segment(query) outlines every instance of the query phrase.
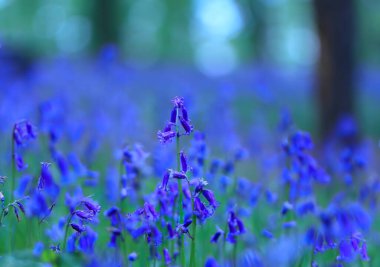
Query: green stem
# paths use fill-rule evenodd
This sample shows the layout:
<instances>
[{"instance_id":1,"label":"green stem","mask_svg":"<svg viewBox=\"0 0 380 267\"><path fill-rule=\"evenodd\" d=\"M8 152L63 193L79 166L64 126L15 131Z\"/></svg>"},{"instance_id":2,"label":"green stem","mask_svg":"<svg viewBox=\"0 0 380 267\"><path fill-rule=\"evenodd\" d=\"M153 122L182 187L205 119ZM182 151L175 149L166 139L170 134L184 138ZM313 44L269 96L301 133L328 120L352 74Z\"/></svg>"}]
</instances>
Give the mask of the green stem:
<instances>
[{"instance_id":1,"label":"green stem","mask_svg":"<svg viewBox=\"0 0 380 267\"><path fill-rule=\"evenodd\" d=\"M184 217L183 205L182 186L182 182L179 178L178 181L178 189L179 201L178 205L179 213L179 223L183 223ZM177 171L181 171L180 162L180 147L178 126L176 126L177 128L176 133L177 131L176 141L177 167ZM184 238L182 235L180 238L180 249L179 247L180 253L180 258L181 266L185 266L185 259L184 242Z\"/></svg>"},{"instance_id":2,"label":"green stem","mask_svg":"<svg viewBox=\"0 0 380 267\"><path fill-rule=\"evenodd\" d=\"M11 164L12 169L11 180L11 186L9 195L10 199L10 203L12 203L14 200L15 183L16 175L15 152L15 142L13 136L15 129L15 127L14 127L12 132L12 136L11 141L12 141L11 150L12 157ZM10 253L12 253L14 246L15 229L15 225L14 223L12 227L11 225L11 236L9 240L10 240Z\"/></svg>"},{"instance_id":3,"label":"green stem","mask_svg":"<svg viewBox=\"0 0 380 267\"><path fill-rule=\"evenodd\" d=\"M69 218L67 222L65 227L65 231L63 243L63 252L67 251L66 250L67 237L68 233L69 226L72 218L74 214L75 213L71 213Z\"/></svg>"},{"instance_id":4,"label":"green stem","mask_svg":"<svg viewBox=\"0 0 380 267\"><path fill-rule=\"evenodd\" d=\"M192 232L193 238L191 244L190 262L190 267L192 267L196 266L195 262L195 258L196 234L196 229L197 223L196 219L197 219L195 215L193 213L192 220L193 218L192 228Z\"/></svg>"},{"instance_id":5,"label":"green stem","mask_svg":"<svg viewBox=\"0 0 380 267\"><path fill-rule=\"evenodd\" d=\"M4 208L3 207L0 215L0 228L3 224L2 223L4 216L3 216L5 212L5 210L7 207Z\"/></svg>"},{"instance_id":6,"label":"green stem","mask_svg":"<svg viewBox=\"0 0 380 267\"><path fill-rule=\"evenodd\" d=\"M223 261L226 261L226 242L228 227L228 223L226 223L223 235L222 251L222 255Z\"/></svg>"},{"instance_id":7,"label":"green stem","mask_svg":"<svg viewBox=\"0 0 380 267\"><path fill-rule=\"evenodd\" d=\"M237 265L237 249L238 243L236 240L236 242L233 246L233 266L236 267Z\"/></svg>"},{"instance_id":8,"label":"green stem","mask_svg":"<svg viewBox=\"0 0 380 267\"><path fill-rule=\"evenodd\" d=\"M15 143L12 136L12 164L12 168L11 183L10 200L10 202L13 202L14 200L15 182L16 171L15 162Z\"/></svg>"},{"instance_id":9,"label":"green stem","mask_svg":"<svg viewBox=\"0 0 380 267\"><path fill-rule=\"evenodd\" d=\"M311 254L310 266L312 266L313 263L315 258L314 247L313 245L312 249Z\"/></svg>"}]
</instances>

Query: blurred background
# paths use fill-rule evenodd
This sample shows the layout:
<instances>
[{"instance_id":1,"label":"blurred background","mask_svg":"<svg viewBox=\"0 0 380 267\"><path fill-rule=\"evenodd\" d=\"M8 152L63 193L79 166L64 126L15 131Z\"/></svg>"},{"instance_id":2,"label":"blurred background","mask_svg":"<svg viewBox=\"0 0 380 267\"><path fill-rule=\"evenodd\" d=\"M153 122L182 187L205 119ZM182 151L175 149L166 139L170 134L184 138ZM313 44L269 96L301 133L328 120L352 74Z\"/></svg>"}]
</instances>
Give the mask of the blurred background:
<instances>
[{"instance_id":1,"label":"blurred background","mask_svg":"<svg viewBox=\"0 0 380 267\"><path fill-rule=\"evenodd\" d=\"M110 139L124 138L137 139L150 138L168 114L156 111L169 105L169 99L176 95L186 96L198 127L206 131L218 131L230 138L238 130L243 139L251 134L255 124L277 125L285 112L292 115L297 125L323 139L335 131L337 123L344 119L345 127L358 123L360 131L352 133L352 140L362 135L380 138L380 119L377 106L380 99L380 2L375 0L294 0L144 0L92 0L36 0L32 1L0 0L0 118L2 131L7 131L12 121L25 117L38 119L46 106L50 113L70 115L78 121L76 132L87 122L104 134L118 127L120 136L114 135Z\"/></svg>"}]
</instances>

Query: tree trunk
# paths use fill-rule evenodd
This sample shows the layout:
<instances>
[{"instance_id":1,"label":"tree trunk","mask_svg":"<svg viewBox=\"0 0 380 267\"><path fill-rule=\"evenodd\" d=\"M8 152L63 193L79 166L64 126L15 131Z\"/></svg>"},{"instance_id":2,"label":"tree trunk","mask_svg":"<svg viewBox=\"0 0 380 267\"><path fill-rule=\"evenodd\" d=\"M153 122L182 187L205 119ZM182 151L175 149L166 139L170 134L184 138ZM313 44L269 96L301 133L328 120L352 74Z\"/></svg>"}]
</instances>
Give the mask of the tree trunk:
<instances>
[{"instance_id":1,"label":"tree trunk","mask_svg":"<svg viewBox=\"0 0 380 267\"><path fill-rule=\"evenodd\" d=\"M96 52L100 49L105 45L109 44L113 44L118 45L120 40L119 39L120 24L121 20L122 11L120 7L120 0L94 0L93 5L92 19L93 23L93 47Z\"/></svg>"},{"instance_id":2,"label":"tree trunk","mask_svg":"<svg viewBox=\"0 0 380 267\"><path fill-rule=\"evenodd\" d=\"M354 12L354 0L314 0L315 15L320 41L320 59L318 69L318 81L317 79L320 122L320 129L323 138L327 138L334 130L339 120L345 116L354 116L354 34L355 30L354 23L355 19ZM353 135L351 138L356 139Z\"/></svg>"}]
</instances>

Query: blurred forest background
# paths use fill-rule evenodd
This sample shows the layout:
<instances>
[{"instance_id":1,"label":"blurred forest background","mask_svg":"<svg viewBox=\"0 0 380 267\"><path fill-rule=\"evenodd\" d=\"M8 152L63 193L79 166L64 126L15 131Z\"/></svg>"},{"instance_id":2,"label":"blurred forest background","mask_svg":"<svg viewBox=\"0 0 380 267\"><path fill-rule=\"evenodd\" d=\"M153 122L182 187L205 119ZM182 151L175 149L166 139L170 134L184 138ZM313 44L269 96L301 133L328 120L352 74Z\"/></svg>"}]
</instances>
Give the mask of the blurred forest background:
<instances>
[{"instance_id":1,"label":"blurred forest background","mask_svg":"<svg viewBox=\"0 0 380 267\"><path fill-rule=\"evenodd\" d=\"M77 0L35 0L31 1L11 0L0 0L0 62L3 66L8 60L17 61L22 73L33 62L47 61L58 58L93 58L104 52L110 57L116 50L103 50L105 46L111 44L117 47L118 58L125 64L140 72L142 76L151 77L151 70L158 70L169 75L174 68L185 73L181 87L186 86L186 79L199 79L224 81L223 92L243 87L255 87L256 93L265 101L276 95L283 102L279 105L289 107L300 126L326 137L331 132L339 119L347 115L356 117L364 133L380 138L380 120L377 107L380 94L380 2L375 0L293 0L137 0L95 0L91 1ZM162 88L150 88L164 91L167 84L162 82ZM249 76L254 82L245 83ZM244 118L244 105L240 105ZM249 107L252 103L246 101L245 105Z\"/></svg>"}]
</instances>

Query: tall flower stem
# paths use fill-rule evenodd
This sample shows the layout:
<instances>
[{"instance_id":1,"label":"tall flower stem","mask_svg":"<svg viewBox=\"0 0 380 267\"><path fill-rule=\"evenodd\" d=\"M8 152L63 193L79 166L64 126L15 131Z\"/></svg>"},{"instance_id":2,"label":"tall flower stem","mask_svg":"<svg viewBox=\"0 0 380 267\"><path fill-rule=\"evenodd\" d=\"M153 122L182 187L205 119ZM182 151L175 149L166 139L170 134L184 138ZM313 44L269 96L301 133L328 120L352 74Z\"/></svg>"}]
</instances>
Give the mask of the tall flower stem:
<instances>
[{"instance_id":1,"label":"tall flower stem","mask_svg":"<svg viewBox=\"0 0 380 267\"><path fill-rule=\"evenodd\" d=\"M237 240L235 244L233 244L233 253L232 257L233 261L233 265L231 266L236 267L237 267L237 247L238 245Z\"/></svg>"},{"instance_id":2,"label":"tall flower stem","mask_svg":"<svg viewBox=\"0 0 380 267\"><path fill-rule=\"evenodd\" d=\"M178 203L179 217L179 223L183 223L184 218L183 203L182 186L182 182L179 178L178 181L178 193L179 199ZM176 126L176 130L177 134L176 139L176 146L177 166L177 171L181 171L180 160L180 142L179 137L180 139L179 133L178 126ZM180 258L181 266L185 266L185 260L184 241L184 237L180 235L180 249L179 247L180 253ZM178 115L178 109L177 111L177 117Z\"/></svg>"},{"instance_id":3,"label":"tall flower stem","mask_svg":"<svg viewBox=\"0 0 380 267\"><path fill-rule=\"evenodd\" d=\"M193 214L192 219L193 220L192 225L192 240L191 245L190 262L190 267L192 267L196 266L195 261L195 257L196 239L196 230L197 222L195 214ZM194 204L192 205L194 206ZM194 207L193 208L194 211Z\"/></svg>"},{"instance_id":4,"label":"tall flower stem","mask_svg":"<svg viewBox=\"0 0 380 267\"><path fill-rule=\"evenodd\" d=\"M12 136L11 141L12 142L11 147L11 157L12 155L11 166L12 170L11 177L11 185L9 194L10 202L12 203L14 200L15 183L16 175L16 164L15 160L16 156L14 135L16 124L13 128L12 132ZM10 253L12 253L14 245L15 228L15 224L12 224L11 229L10 245Z\"/></svg>"},{"instance_id":5,"label":"tall flower stem","mask_svg":"<svg viewBox=\"0 0 380 267\"><path fill-rule=\"evenodd\" d=\"M11 165L12 169L11 180L10 199L10 202L13 202L14 200L15 182L16 171L15 158L15 145L14 134L15 129L13 129L12 134L12 141L11 150L12 158Z\"/></svg>"},{"instance_id":6,"label":"tall flower stem","mask_svg":"<svg viewBox=\"0 0 380 267\"><path fill-rule=\"evenodd\" d=\"M69 217L65 227L65 231L63 243L63 252L67 251L66 250L66 246L68 233L69 226L71 221L74 214L75 213L71 213Z\"/></svg>"},{"instance_id":7,"label":"tall flower stem","mask_svg":"<svg viewBox=\"0 0 380 267\"><path fill-rule=\"evenodd\" d=\"M123 199L121 194L122 186L122 182L123 172L124 168L123 159L120 161L119 168L119 200L120 210L122 214L125 212L124 209L124 199ZM122 229L122 235L124 236L124 240L121 241L122 253L124 264L128 264L128 259L127 255L128 251L128 246L126 238L127 238L126 233L124 227ZM125 173L127 176L126 170Z\"/></svg>"}]
</instances>

